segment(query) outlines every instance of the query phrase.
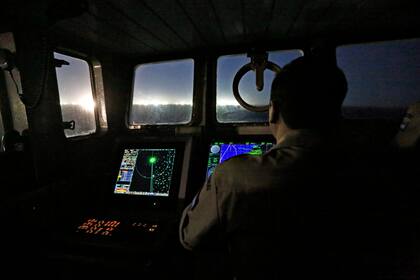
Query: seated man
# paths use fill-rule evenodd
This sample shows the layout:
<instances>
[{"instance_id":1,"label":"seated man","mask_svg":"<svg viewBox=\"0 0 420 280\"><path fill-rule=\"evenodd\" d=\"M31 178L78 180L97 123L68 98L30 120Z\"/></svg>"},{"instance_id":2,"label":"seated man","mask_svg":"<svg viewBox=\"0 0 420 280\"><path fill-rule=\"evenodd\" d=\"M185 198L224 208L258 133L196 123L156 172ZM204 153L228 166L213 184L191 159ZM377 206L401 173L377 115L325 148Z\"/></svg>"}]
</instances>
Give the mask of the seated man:
<instances>
[{"instance_id":1,"label":"seated man","mask_svg":"<svg viewBox=\"0 0 420 280\"><path fill-rule=\"evenodd\" d=\"M332 145L336 142L335 137L341 118L341 108L347 89L347 84L344 74L335 64L322 63L312 58L300 57L284 67L272 83L269 117L270 130L278 142L272 149L260 157L243 155L232 158L219 165L189 206L184 210L180 226L180 240L185 249L192 250L225 246L229 252L233 272L236 279L291 279L323 273L323 269L333 269L331 261L334 248L332 243L334 232L327 214L323 214L336 201L330 197L335 193L328 190L330 178L336 165Z\"/></svg>"}]
</instances>

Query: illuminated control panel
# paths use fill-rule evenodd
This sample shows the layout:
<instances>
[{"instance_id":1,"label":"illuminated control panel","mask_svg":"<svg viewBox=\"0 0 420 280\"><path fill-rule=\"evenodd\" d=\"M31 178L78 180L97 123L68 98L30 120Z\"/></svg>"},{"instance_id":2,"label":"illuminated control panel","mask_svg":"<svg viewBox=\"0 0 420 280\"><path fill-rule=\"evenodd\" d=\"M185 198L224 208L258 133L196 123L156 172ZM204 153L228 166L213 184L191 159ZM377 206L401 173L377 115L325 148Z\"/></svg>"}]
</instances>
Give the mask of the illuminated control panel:
<instances>
[{"instance_id":1,"label":"illuminated control panel","mask_svg":"<svg viewBox=\"0 0 420 280\"><path fill-rule=\"evenodd\" d=\"M151 222L142 222L138 221L130 222L123 222L115 220L108 219L104 219L88 218L79 225L78 225L76 229L76 233L78 233L95 236L112 236L117 233L121 235L129 234L131 236L137 233L156 233L159 229L159 225L155 223Z\"/></svg>"},{"instance_id":2,"label":"illuminated control panel","mask_svg":"<svg viewBox=\"0 0 420 280\"><path fill-rule=\"evenodd\" d=\"M132 227L142 231L148 232L153 233L151 232L156 232L158 230L159 226L158 224L150 223L134 222L133 224L132 222Z\"/></svg>"},{"instance_id":3,"label":"illuminated control panel","mask_svg":"<svg viewBox=\"0 0 420 280\"><path fill-rule=\"evenodd\" d=\"M76 232L80 232L88 234L97 235L108 236L112 236L115 231L119 227L121 223L119 221L113 220L100 220L93 218L89 218L91 219L88 219L80 225L78 226Z\"/></svg>"}]
</instances>

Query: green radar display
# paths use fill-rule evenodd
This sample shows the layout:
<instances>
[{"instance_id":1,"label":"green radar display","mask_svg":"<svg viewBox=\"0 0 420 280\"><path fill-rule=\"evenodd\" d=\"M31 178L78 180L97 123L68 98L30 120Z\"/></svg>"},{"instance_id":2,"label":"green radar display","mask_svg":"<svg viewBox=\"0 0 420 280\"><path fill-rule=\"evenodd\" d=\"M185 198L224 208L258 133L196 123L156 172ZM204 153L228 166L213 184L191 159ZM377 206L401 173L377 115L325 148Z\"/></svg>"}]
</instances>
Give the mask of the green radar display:
<instances>
[{"instance_id":1,"label":"green radar display","mask_svg":"<svg viewBox=\"0 0 420 280\"><path fill-rule=\"evenodd\" d=\"M123 158L119 174L114 192L117 193L152 196L169 196L169 195L173 174L176 150L174 149L126 149Z\"/></svg>"},{"instance_id":2,"label":"green radar display","mask_svg":"<svg viewBox=\"0 0 420 280\"><path fill-rule=\"evenodd\" d=\"M151 164L155 164L157 159L155 156L151 156L149 159L149 163Z\"/></svg>"}]
</instances>

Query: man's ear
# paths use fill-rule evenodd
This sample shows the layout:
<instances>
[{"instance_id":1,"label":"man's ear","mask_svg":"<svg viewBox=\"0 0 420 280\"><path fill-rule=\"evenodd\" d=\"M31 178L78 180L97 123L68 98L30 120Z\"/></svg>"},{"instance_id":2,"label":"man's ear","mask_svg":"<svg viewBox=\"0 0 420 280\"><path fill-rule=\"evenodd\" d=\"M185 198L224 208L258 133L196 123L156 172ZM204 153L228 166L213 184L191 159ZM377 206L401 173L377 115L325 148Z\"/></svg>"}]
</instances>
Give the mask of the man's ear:
<instances>
[{"instance_id":1,"label":"man's ear","mask_svg":"<svg viewBox=\"0 0 420 280\"><path fill-rule=\"evenodd\" d=\"M269 110L269 123L275 123L279 122L279 105L277 101L270 101Z\"/></svg>"}]
</instances>

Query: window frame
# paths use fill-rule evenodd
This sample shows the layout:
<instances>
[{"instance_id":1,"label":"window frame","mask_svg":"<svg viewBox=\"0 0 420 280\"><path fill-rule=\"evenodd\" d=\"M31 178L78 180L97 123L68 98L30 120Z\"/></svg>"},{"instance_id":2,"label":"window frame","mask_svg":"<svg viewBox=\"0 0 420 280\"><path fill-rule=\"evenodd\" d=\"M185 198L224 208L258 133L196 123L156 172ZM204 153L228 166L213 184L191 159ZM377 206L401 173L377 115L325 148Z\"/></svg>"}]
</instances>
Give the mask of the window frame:
<instances>
[{"instance_id":1,"label":"window frame","mask_svg":"<svg viewBox=\"0 0 420 280\"><path fill-rule=\"evenodd\" d=\"M81 140L104 134L107 130L107 118L106 114L102 116L99 111L106 113L103 90L104 85L103 84L102 70L100 72L96 73L95 67L102 69L102 65L97 59L89 55L73 50L68 49L66 48L58 47L53 50L53 57L55 60L54 53L57 53L68 56L78 59L82 60L87 63L89 71L89 79L91 86L92 97L95 104L93 112L95 120L95 130L93 133L80 135L68 136L65 135L65 129L63 129L63 133L65 138L72 141L76 140ZM60 101L60 95L58 85L58 81L57 76L56 67L54 67L56 77L58 97ZM100 103L98 99L99 95L100 95L103 100ZM100 94L97 91L99 86L102 92L101 94ZM60 112L62 117L62 107L60 102ZM105 121L101 122L101 117Z\"/></svg>"},{"instance_id":2,"label":"window frame","mask_svg":"<svg viewBox=\"0 0 420 280\"><path fill-rule=\"evenodd\" d=\"M140 62L135 64L133 68L132 75L132 80L130 93L129 100L125 117L125 125L127 130L131 132L137 132L146 130L151 129L175 129L178 127L190 127L195 125L197 121L197 113L196 111L198 106L195 104L197 100L197 92L198 82L196 78L199 70L196 64L198 59L192 55L188 57L173 57L165 59L160 59ZM134 103L133 104L134 96L134 87L136 75L135 74L137 69L143 65L152 64L156 64L168 62L180 61L183 60L191 60L193 68L192 93L191 118L187 123L160 124L141 124L136 127L130 124L130 116Z\"/></svg>"}]
</instances>

